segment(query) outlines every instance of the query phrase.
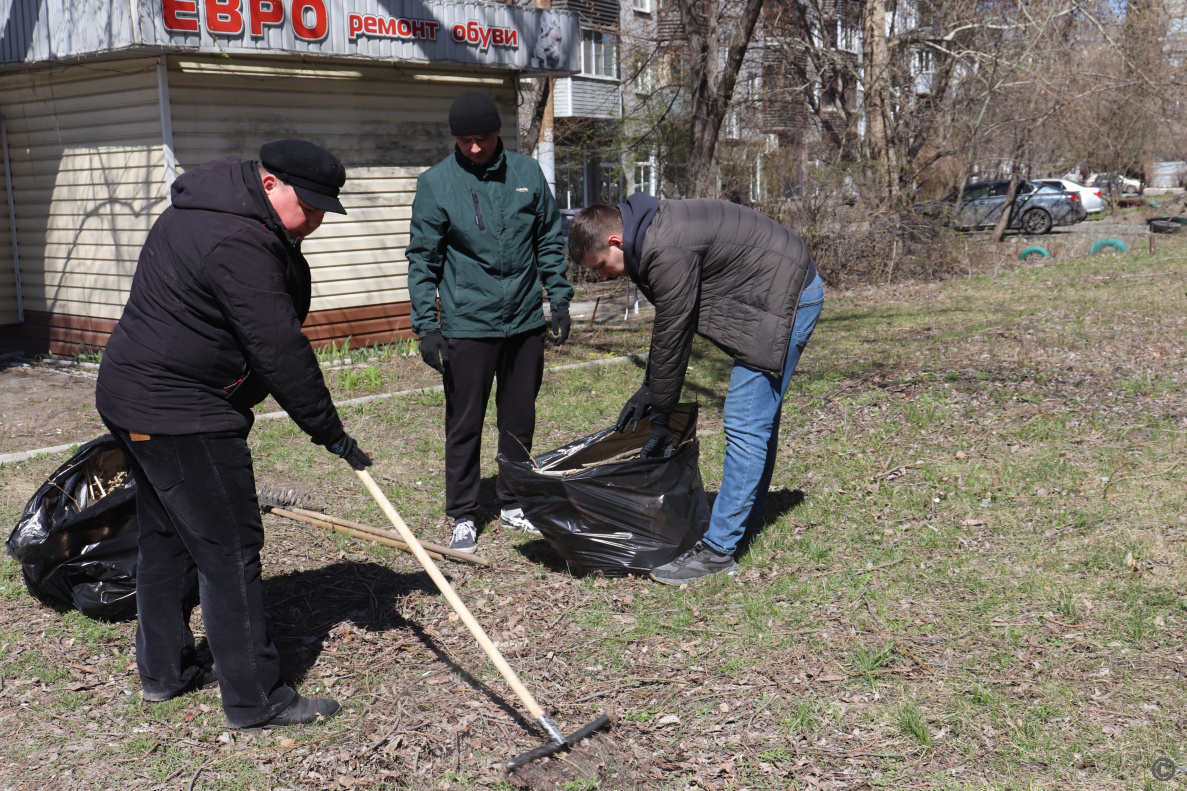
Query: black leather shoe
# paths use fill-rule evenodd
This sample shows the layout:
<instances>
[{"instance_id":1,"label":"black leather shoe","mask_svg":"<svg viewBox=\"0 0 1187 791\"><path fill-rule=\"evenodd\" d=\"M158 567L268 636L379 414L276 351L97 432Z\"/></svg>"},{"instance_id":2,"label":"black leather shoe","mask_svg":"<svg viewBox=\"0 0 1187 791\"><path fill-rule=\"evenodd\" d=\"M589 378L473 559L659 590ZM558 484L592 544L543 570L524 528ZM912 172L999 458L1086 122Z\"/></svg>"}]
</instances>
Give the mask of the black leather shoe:
<instances>
[{"instance_id":1,"label":"black leather shoe","mask_svg":"<svg viewBox=\"0 0 1187 791\"><path fill-rule=\"evenodd\" d=\"M240 729L248 730L270 729L294 725L307 724L330 719L340 711L341 707L336 700L319 698L307 698L297 695L285 709L270 719L262 723Z\"/></svg>"},{"instance_id":2,"label":"black leather shoe","mask_svg":"<svg viewBox=\"0 0 1187 791\"><path fill-rule=\"evenodd\" d=\"M146 702L153 703L167 701L198 689L207 689L212 688L218 683L217 674L213 668L200 667L200 673L180 690L170 693L151 693L142 690L142 699Z\"/></svg>"}]
</instances>

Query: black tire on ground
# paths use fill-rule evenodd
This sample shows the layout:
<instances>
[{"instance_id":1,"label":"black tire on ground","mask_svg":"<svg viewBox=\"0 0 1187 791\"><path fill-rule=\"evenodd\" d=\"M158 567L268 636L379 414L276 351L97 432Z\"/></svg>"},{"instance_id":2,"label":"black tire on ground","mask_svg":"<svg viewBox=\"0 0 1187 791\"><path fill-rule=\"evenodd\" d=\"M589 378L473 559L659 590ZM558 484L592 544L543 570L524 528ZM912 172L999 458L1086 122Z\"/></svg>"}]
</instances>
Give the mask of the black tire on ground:
<instances>
[{"instance_id":1,"label":"black tire on ground","mask_svg":"<svg viewBox=\"0 0 1187 791\"><path fill-rule=\"evenodd\" d=\"M1152 233L1163 233L1165 234L1178 233L1183 226L1181 224L1168 220L1154 220L1149 222L1149 228Z\"/></svg>"},{"instance_id":2,"label":"black tire on ground","mask_svg":"<svg viewBox=\"0 0 1187 791\"><path fill-rule=\"evenodd\" d=\"M1028 211L1023 215L1021 222L1021 227L1024 233L1031 235L1042 235L1047 233L1051 230L1053 223L1051 216L1045 210L1036 208Z\"/></svg>"}]
</instances>

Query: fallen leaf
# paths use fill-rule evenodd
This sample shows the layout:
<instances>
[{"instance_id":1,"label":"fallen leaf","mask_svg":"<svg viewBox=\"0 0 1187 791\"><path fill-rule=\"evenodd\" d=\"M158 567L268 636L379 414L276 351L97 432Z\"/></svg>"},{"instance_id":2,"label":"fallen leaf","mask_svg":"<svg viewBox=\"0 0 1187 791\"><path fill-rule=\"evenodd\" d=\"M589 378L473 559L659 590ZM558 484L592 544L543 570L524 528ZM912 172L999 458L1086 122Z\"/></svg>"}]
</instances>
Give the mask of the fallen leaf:
<instances>
[{"instance_id":1,"label":"fallen leaf","mask_svg":"<svg viewBox=\"0 0 1187 791\"><path fill-rule=\"evenodd\" d=\"M291 747L295 745L296 741L291 738L285 738L280 740L279 745L282 747Z\"/></svg>"},{"instance_id":2,"label":"fallen leaf","mask_svg":"<svg viewBox=\"0 0 1187 791\"><path fill-rule=\"evenodd\" d=\"M670 714L662 717L656 722L657 726L664 726L672 724L678 724L682 721L678 715Z\"/></svg>"}]
</instances>

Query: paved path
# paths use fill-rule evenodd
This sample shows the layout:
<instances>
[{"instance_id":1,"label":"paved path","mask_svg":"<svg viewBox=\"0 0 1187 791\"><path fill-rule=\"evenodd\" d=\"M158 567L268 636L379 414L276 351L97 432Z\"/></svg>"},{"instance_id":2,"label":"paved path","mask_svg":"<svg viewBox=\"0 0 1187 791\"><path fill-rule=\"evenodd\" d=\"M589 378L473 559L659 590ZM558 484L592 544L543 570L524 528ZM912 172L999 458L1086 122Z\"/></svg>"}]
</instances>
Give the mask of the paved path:
<instances>
[{"instance_id":1,"label":"paved path","mask_svg":"<svg viewBox=\"0 0 1187 791\"><path fill-rule=\"evenodd\" d=\"M570 316L574 326L590 326L591 322L596 326L611 326L643 321L650 321L654 316L654 308L633 285L630 289L630 300L628 304L626 285L622 289L596 300L578 301L570 303ZM549 307L546 301L543 309L547 318L550 314Z\"/></svg>"}]
</instances>

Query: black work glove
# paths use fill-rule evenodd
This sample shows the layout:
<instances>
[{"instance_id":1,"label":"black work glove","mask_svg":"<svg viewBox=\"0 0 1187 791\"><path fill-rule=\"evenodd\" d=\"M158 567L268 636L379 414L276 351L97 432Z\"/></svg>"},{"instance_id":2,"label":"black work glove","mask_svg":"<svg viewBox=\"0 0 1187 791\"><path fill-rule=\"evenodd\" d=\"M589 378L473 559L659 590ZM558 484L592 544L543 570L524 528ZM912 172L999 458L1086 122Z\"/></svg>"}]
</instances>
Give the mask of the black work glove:
<instances>
[{"instance_id":1,"label":"black work glove","mask_svg":"<svg viewBox=\"0 0 1187 791\"><path fill-rule=\"evenodd\" d=\"M651 399L649 385L644 383L628 400L622 409L614 429L619 432L625 432L630 425L630 432L634 433L640 420L649 412L651 405Z\"/></svg>"},{"instance_id":2,"label":"black work glove","mask_svg":"<svg viewBox=\"0 0 1187 791\"><path fill-rule=\"evenodd\" d=\"M447 342L439 329L434 329L425 333L420 340L420 350L423 361L440 374L444 375L445 367L448 363L448 349Z\"/></svg>"},{"instance_id":3,"label":"black work glove","mask_svg":"<svg viewBox=\"0 0 1187 791\"><path fill-rule=\"evenodd\" d=\"M571 322L568 304L563 304L554 309L551 314L551 327L552 333L556 336L553 341L553 346L559 346L565 343L570 333Z\"/></svg>"},{"instance_id":4,"label":"black work glove","mask_svg":"<svg viewBox=\"0 0 1187 791\"><path fill-rule=\"evenodd\" d=\"M372 459L360 449L354 439L343 433L339 439L325 447L342 458L355 470L362 470L372 465Z\"/></svg>"},{"instance_id":5,"label":"black work glove","mask_svg":"<svg viewBox=\"0 0 1187 791\"><path fill-rule=\"evenodd\" d=\"M648 441L640 451L640 458L648 459L655 458L665 458L671 456L674 451L673 440L673 435L667 422L658 423L653 420L650 428Z\"/></svg>"}]
</instances>

